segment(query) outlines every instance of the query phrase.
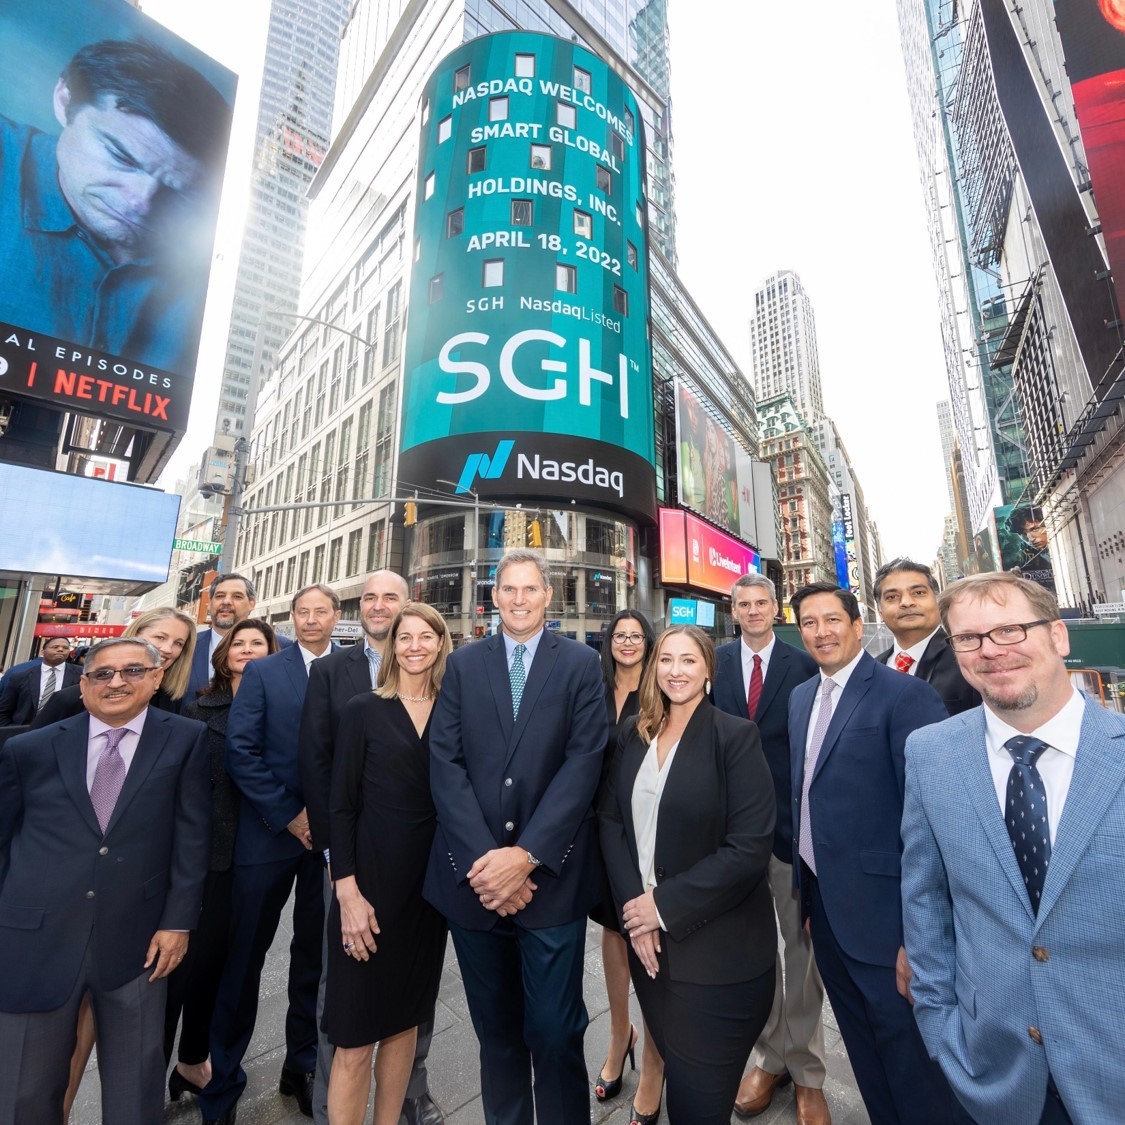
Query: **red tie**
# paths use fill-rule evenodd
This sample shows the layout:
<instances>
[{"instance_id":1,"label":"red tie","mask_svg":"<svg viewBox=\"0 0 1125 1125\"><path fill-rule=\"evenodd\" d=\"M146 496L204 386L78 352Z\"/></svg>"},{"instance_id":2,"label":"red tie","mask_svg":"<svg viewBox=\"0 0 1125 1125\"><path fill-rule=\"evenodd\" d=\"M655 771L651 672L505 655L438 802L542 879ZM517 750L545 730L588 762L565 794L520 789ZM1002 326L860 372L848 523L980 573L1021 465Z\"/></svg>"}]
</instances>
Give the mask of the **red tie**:
<instances>
[{"instance_id":1,"label":"red tie","mask_svg":"<svg viewBox=\"0 0 1125 1125\"><path fill-rule=\"evenodd\" d=\"M763 680L761 668L761 657L757 654L753 654L753 667L748 692L747 708L749 718L754 721L762 692Z\"/></svg>"},{"instance_id":2,"label":"red tie","mask_svg":"<svg viewBox=\"0 0 1125 1125\"><path fill-rule=\"evenodd\" d=\"M914 658L909 655L905 652L900 651L895 658L895 666L897 670L903 673L908 673L915 662Z\"/></svg>"}]
</instances>

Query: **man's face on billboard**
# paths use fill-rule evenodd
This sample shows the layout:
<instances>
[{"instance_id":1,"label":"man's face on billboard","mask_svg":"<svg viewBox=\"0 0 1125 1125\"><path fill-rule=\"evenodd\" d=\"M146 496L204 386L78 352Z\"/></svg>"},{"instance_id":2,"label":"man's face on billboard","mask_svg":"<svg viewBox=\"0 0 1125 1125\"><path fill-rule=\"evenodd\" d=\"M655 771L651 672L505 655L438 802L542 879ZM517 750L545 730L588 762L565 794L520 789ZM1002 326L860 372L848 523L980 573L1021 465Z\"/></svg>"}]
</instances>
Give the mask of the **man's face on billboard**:
<instances>
[{"instance_id":1,"label":"man's face on billboard","mask_svg":"<svg viewBox=\"0 0 1125 1125\"><path fill-rule=\"evenodd\" d=\"M69 88L60 80L54 94L55 114L63 128L57 143L60 188L78 222L118 264L146 256L161 239L165 227L175 221L175 213L190 203L204 181L201 163L168 137L156 124L144 117L117 108L111 95L102 95L97 101L71 109Z\"/></svg>"}]
</instances>

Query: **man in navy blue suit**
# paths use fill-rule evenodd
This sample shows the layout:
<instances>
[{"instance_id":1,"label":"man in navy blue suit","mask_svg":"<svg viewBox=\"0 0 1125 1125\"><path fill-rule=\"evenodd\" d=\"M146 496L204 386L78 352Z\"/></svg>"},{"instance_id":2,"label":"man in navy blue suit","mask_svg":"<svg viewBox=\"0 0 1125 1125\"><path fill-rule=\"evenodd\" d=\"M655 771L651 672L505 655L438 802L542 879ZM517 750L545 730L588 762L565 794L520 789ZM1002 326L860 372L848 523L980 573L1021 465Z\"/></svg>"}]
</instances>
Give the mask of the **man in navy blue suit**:
<instances>
[{"instance_id":1,"label":"man in navy blue suit","mask_svg":"<svg viewBox=\"0 0 1125 1125\"><path fill-rule=\"evenodd\" d=\"M299 771L298 744L302 708L308 683L308 666L331 650L331 636L339 615L339 597L329 587L317 584L303 588L294 595L291 609L298 643L246 666L228 721L226 766L242 797L234 860L234 917L227 963L221 980L211 1034L212 1079L199 1098L204 1122L232 1123L247 1078L241 1064L255 1026L261 972L284 907L296 882L289 976L289 1009L286 1022L286 1054L279 1085L280 1092L296 1096L300 1111L311 1118L317 1040L315 1016L324 918L321 856L314 851Z\"/></svg>"},{"instance_id":2,"label":"man in navy blue suit","mask_svg":"<svg viewBox=\"0 0 1125 1125\"><path fill-rule=\"evenodd\" d=\"M816 675L817 665L809 655L776 638L773 627L778 607L773 581L758 573L742 575L731 588L732 614L740 629L741 639L719 647L712 702L723 711L756 722L774 783L777 813L768 881L785 949L778 950L774 1001L768 1019L751 1056L752 1068L742 1081L734 1107L738 1116L754 1117L768 1109L777 1088L795 1082L799 1125L829 1125L831 1118L823 1092L826 1069L822 1012L824 993L808 934L804 931L792 871L791 776L787 706L794 687Z\"/></svg>"},{"instance_id":3,"label":"man in navy blue suit","mask_svg":"<svg viewBox=\"0 0 1125 1125\"><path fill-rule=\"evenodd\" d=\"M820 668L820 675L797 687L790 696L789 711L794 839L793 866L817 961L862 1096L871 1119L881 1125L944 1125L959 1120L959 1108L939 1070L928 1056L907 1000L898 993L896 970L906 971L900 890L906 737L917 729L944 720L947 711L931 685L878 663L862 649L863 624L855 595L828 583L815 583L795 592L791 602L804 644Z\"/></svg>"},{"instance_id":4,"label":"man in navy blue suit","mask_svg":"<svg viewBox=\"0 0 1125 1125\"><path fill-rule=\"evenodd\" d=\"M573 1125L590 1119L583 1038L588 1019L582 993L585 916L601 892L592 804L609 729L599 660L593 650L544 629L552 593L543 558L534 552L519 550L507 553L497 566L493 594L504 632L460 649L450 657L431 723L431 782L438 822L423 895L448 918L480 1051L482 1096L489 1125Z\"/></svg>"},{"instance_id":5,"label":"man in navy blue suit","mask_svg":"<svg viewBox=\"0 0 1125 1125\"><path fill-rule=\"evenodd\" d=\"M41 657L12 667L0 680L0 726L13 725L21 726L30 724L41 706L58 690L79 683L80 669L67 661L70 651L70 640L66 637L50 637L43 645Z\"/></svg>"},{"instance_id":6,"label":"man in navy blue suit","mask_svg":"<svg viewBox=\"0 0 1125 1125\"><path fill-rule=\"evenodd\" d=\"M256 592L252 582L240 574L220 574L213 579L209 587L211 627L197 632L188 686L184 697L186 701L195 700L201 690L207 686L213 675L211 656L232 626L249 617L256 604Z\"/></svg>"},{"instance_id":7,"label":"man in navy blue suit","mask_svg":"<svg viewBox=\"0 0 1125 1125\"><path fill-rule=\"evenodd\" d=\"M88 992L97 1023L103 1121L150 1122L162 1119L165 1069L162 1040L167 975L179 965L199 917L211 843L210 783L203 724L148 706L162 679L160 653L140 638L112 638L92 647L81 679L82 714L12 738L0 753L0 1076L0 1120L11 1123L61 1121L80 1003Z\"/></svg>"}]
</instances>

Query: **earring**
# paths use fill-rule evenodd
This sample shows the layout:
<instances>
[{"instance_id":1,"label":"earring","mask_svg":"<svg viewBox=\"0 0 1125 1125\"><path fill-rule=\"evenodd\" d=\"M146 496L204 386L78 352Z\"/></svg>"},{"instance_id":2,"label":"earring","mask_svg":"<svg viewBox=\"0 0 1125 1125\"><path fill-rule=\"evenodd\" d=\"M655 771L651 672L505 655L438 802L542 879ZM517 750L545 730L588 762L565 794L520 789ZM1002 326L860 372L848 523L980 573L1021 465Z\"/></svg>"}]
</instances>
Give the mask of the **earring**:
<instances>
[{"instance_id":1,"label":"earring","mask_svg":"<svg viewBox=\"0 0 1125 1125\"><path fill-rule=\"evenodd\" d=\"M705 682L705 695L710 696L711 692L711 682L708 678Z\"/></svg>"}]
</instances>

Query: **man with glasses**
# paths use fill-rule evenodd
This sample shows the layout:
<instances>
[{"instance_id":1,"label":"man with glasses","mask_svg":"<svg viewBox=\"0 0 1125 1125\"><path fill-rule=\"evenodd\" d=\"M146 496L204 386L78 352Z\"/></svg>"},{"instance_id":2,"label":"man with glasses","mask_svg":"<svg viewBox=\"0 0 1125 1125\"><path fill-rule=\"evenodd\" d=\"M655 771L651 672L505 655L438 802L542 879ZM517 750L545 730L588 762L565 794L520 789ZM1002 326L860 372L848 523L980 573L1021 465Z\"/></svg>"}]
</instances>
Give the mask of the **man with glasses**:
<instances>
[{"instance_id":1,"label":"man with glasses","mask_svg":"<svg viewBox=\"0 0 1125 1125\"><path fill-rule=\"evenodd\" d=\"M939 1062L958 1098L976 1121L1055 1124L1120 1121L1125 1100L1125 1073L1117 1047L1119 1014L1125 1006L1125 875L1125 720L1074 689L1066 671L1069 637L1052 593L1012 573L992 573L961 580L942 593L938 607L964 676L983 696L983 706L912 734L907 742L902 874L905 940L913 970L914 1015L930 1053Z\"/></svg>"},{"instance_id":2,"label":"man with glasses","mask_svg":"<svg viewBox=\"0 0 1125 1125\"><path fill-rule=\"evenodd\" d=\"M153 645L137 638L112 638L96 644L89 653L81 681L83 713L11 739L0 752L0 1054L0 1122L61 1121L80 1002L89 993L97 1023L103 1121L156 1122L163 1116L165 977L180 964L199 916L210 847L211 795L203 724L148 706L162 679L161 657Z\"/></svg>"},{"instance_id":3,"label":"man with glasses","mask_svg":"<svg viewBox=\"0 0 1125 1125\"><path fill-rule=\"evenodd\" d=\"M822 1090L826 1074L823 1022L824 989L815 963L810 938L801 925L800 902L793 886L792 852L791 774L787 706L794 687L816 675L817 663L806 653L776 638L773 628L778 609L774 584L762 574L741 575L731 590L732 612L741 638L719 648L712 700L718 708L756 723L773 779L777 803L773 853L769 865L769 881L784 948L778 951L774 1000L770 1015L751 1056L752 1068L742 1081L734 1107L738 1117L754 1117L768 1109L776 1089L795 1082L798 1125L830 1125L831 1115Z\"/></svg>"}]
</instances>

